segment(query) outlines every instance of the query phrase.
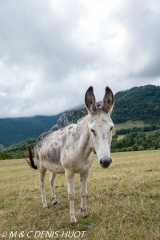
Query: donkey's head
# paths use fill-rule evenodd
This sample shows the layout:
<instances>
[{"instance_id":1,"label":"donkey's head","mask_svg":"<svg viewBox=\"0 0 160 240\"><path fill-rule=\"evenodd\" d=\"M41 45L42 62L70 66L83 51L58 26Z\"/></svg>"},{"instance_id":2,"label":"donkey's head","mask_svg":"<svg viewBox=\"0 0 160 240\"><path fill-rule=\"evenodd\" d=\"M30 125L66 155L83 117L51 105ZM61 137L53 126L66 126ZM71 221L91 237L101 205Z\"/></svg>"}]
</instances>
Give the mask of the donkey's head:
<instances>
[{"instance_id":1,"label":"donkey's head","mask_svg":"<svg viewBox=\"0 0 160 240\"><path fill-rule=\"evenodd\" d=\"M96 103L96 100L93 91L93 87L89 87L85 95L85 103L88 110L88 125L91 143L92 147L96 152L98 157L98 161L101 167L103 168L107 168L111 164L112 160L110 156L110 147L112 139L112 130L114 125L111 118L110 119L110 114L112 110L114 102L114 99L113 94L110 88L106 86L105 93L105 94L102 102L100 102Z\"/></svg>"}]
</instances>

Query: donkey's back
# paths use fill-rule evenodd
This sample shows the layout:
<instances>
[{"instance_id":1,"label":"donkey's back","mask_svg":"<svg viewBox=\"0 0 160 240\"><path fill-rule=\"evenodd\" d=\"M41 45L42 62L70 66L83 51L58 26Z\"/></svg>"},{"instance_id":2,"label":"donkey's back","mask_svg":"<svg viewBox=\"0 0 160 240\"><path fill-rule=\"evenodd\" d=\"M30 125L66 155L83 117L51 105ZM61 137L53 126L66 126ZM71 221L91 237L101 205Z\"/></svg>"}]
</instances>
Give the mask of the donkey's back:
<instances>
[{"instance_id":1,"label":"donkey's back","mask_svg":"<svg viewBox=\"0 0 160 240\"><path fill-rule=\"evenodd\" d=\"M87 143L88 139L87 132L84 131L84 127L88 117L87 116L76 124L71 124L61 129L54 132L50 131L42 134L36 141L34 149L35 157L37 160L37 166L39 170L44 168L54 173L65 173L65 168L73 169L73 172L78 173L85 171L91 164L93 159L91 151L86 151Z\"/></svg>"}]
</instances>

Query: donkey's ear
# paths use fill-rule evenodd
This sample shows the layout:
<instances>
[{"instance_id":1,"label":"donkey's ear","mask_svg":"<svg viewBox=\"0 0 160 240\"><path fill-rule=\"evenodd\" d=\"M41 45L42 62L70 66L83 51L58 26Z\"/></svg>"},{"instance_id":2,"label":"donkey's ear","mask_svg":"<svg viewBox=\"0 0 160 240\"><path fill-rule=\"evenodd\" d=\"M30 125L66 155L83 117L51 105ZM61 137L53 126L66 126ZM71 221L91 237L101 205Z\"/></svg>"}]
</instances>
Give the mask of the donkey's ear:
<instances>
[{"instance_id":1,"label":"donkey's ear","mask_svg":"<svg viewBox=\"0 0 160 240\"><path fill-rule=\"evenodd\" d=\"M107 113L111 112L113 107L114 102L114 98L113 93L109 87L107 86L105 89L105 93L102 105L102 109Z\"/></svg>"},{"instance_id":2,"label":"donkey's ear","mask_svg":"<svg viewBox=\"0 0 160 240\"><path fill-rule=\"evenodd\" d=\"M96 104L95 106L96 101L93 90L93 88L91 85L86 92L85 97L85 103L88 110L89 111L92 113L96 112Z\"/></svg>"}]
</instances>

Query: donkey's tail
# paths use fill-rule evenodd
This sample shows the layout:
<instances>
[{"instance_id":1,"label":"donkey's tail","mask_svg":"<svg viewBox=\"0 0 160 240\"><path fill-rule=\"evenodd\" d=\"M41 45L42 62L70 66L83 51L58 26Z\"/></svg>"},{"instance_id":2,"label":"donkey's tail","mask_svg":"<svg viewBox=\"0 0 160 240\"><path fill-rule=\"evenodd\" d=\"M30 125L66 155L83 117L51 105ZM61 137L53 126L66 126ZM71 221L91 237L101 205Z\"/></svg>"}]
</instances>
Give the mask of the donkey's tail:
<instances>
[{"instance_id":1,"label":"donkey's tail","mask_svg":"<svg viewBox=\"0 0 160 240\"><path fill-rule=\"evenodd\" d=\"M29 156L29 160L30 161L26 160L30 167L34 169L37 169L37 167L34 162L32 154L31 147L30 146L26 147L28 148Z\"/></svg>"}]
</instances>

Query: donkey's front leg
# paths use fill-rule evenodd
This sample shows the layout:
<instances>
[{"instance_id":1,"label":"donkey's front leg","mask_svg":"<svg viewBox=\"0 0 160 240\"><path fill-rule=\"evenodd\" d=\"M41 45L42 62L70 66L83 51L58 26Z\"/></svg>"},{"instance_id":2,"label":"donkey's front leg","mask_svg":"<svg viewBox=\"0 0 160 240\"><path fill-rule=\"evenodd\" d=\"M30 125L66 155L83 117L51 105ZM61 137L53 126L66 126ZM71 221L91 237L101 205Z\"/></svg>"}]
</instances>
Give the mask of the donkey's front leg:
<instances>
[{"instance_id":1,"label":"donkey's front leg","mask_svg":"<svg viewBox=\"0 0 160 240\"><path fill-rule=\"evenodd\" d=\"M52 172L49 179L50 179L51 190L52 194L52 204L56 205L57 203L57 201L54 187L55 182L56 174L55 174Z\"/></svg>"},{"instance_id":2,"label":"donkey's front leg","mask_svg":"<svg viewBox=\"0 0 160 240\"><path fill-rule=\"evenodd\" d=\"M87 188L87 180L89 173L89 169L86 170L86 171L80 174L81 188L81 193L80 191L81 197L81 207L82 215L83 217L87 217L88 216L86 204Z\"/></svg>"},{"instance_id":3,"label":"donkey's front leg","mask_svg":"<svg viewBox=\"0 0 160 240\"><path fill-rule=\"evenodd\" d=\"M73 225L75 225L77 221L75 217L74 202L75 195L74 182L74 174L71 170L67 169L65 169L65 175L67 180L68 186L68 196L70 203L70 214L71 218L70 219L70 223Z\"/></svg>"}]
</instances>

